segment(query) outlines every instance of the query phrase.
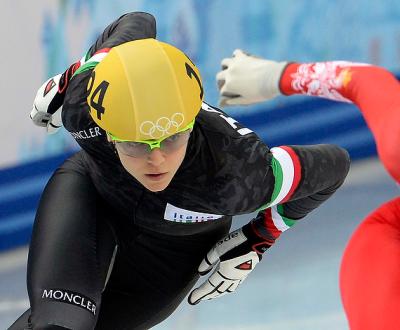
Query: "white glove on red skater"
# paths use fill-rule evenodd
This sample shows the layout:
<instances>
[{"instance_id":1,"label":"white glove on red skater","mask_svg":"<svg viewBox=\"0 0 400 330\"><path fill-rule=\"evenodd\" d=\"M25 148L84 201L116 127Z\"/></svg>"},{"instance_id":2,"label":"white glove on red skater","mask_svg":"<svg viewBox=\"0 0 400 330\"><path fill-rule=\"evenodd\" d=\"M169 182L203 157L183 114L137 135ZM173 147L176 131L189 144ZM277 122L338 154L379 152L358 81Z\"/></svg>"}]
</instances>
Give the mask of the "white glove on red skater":
<instances>
[{"instance_id":1,"label":"white glove on red skater","mask_svg":"<svg viewBox=\"0 0 400 330\"><path fill-rule=\"evenodd\" d=\"M223 59L221 63L222 70L216 74L216 79L220 94L220 106L235 105L245 105L259 102L271 99L280 94L279 85L280 77L288 62L278 62L264 59L247 54L238 48L233 53L232 57Z\"/></svg>"}]
</instances>

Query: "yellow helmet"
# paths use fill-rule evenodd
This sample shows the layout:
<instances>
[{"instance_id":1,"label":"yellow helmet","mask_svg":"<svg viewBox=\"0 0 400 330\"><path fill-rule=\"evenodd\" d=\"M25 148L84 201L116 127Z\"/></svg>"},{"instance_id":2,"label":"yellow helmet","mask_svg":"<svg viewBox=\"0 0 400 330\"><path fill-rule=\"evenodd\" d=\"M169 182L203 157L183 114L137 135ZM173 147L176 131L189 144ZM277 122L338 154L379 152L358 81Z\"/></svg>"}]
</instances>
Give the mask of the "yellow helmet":
<instances>
[{"instance_id":1,"label":"yellow helmet","mask_svg":"<svg viewBox=\"0 0 400 330\"><path fill-rule=\"evenodd\" d=\"M200 110L203 96L203 89L200 75L198 69L182 51L166 43L151 39L144 39L128 42L114 47L93 70L91 78L88 83L88 95L87 100L92 118L100 127L113 136L116 140L127 141L138 141L163 139L183 129L191 123Z\"/></svg>"}]
</instances>

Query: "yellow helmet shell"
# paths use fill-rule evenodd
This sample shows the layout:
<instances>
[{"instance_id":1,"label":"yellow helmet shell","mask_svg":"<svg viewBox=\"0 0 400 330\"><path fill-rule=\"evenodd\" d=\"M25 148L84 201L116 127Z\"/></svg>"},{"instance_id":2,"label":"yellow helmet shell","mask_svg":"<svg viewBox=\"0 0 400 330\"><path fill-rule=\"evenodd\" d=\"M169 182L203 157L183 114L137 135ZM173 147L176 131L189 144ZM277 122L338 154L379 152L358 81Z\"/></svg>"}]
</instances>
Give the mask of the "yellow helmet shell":
<instances>
[{"instance_id":1,"label":"yellow helmet shell","mask_svg":"<svg viewBox=\"0 0 400 330\"><path fill-rule=\"evenodd\" d=\"M93 69L91 78L88 83L88 95L87 100L92 118L100 127L120 140L132 141L155 140L167 137L175 133L189 124L199 112L203 96L203 89L200 74L197 68L183 52L168 44L152 39L144 39L128 42L112 48L102 61Z\"/></svg>"}]
</instances>

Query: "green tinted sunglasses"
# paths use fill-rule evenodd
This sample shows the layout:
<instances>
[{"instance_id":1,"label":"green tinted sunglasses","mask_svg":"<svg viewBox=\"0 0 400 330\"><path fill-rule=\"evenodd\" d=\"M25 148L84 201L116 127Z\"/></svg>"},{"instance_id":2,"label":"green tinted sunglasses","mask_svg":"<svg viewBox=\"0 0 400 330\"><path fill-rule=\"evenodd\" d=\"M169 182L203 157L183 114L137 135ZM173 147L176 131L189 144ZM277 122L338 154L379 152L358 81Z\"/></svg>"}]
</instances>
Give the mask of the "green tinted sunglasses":
<instances>
[{"instance_id":1,"label":"green tinted sunglasses","mask_svg":"<svg viewBox=\"0 0 400 330\"><path fill-rule=\"evenodd\" d=\"M160 148L164 153L170 153L178 149L186 143L188 142L195 121L193 120L183 129L178 131L174 134L168 137L162 139L156 140L132 141L128 141L119 139L108 133L115 146L118 151L125 155L138 158L143 157L149 154L152 150L156 148Z\"/></svg>"}]
</instances>

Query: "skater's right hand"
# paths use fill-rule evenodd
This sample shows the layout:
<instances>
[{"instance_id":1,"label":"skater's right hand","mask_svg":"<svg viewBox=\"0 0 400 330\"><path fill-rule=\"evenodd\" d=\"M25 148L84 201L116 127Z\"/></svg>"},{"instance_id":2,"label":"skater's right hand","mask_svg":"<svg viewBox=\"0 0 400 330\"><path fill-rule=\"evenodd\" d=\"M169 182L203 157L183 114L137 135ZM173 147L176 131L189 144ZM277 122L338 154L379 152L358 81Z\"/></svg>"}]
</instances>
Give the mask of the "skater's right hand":
<instances>
[{"instance_id":1,"label":"skater's right hand","mask_svg":"<svg viewBox=\"0 0 400 330\"><path fill-rule=\"evenodd\" d=\"M61 113L65 95L70 80L78 68L80 68L82 60L73 64L63 73L55 76L47 80L39 89L34 100L32 109L30 116L34 124L42 127L46 127L47 132L51 134L56 132L62 125Z\"/></svg>"},{"instance_id":2,"label":"skater's right hand","mask_svg":"<svg viewBox=\"0 0 400 330\"><path fill-rule=\"evenodd\" d=\"M35 125L46 127L47 133L55 133L62 125L61 114L63 102L64 100L65 90L60 90L59 85L62 74L59 74L47 80L39 89L34 100L32 110L30 113L30 117Z\"/></svg>"}]
</instances>

